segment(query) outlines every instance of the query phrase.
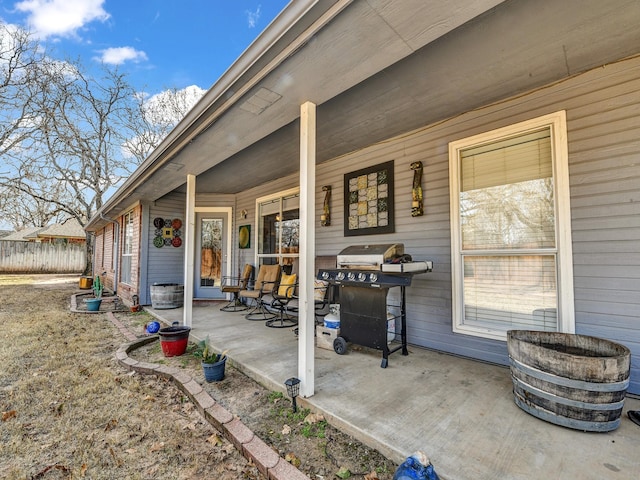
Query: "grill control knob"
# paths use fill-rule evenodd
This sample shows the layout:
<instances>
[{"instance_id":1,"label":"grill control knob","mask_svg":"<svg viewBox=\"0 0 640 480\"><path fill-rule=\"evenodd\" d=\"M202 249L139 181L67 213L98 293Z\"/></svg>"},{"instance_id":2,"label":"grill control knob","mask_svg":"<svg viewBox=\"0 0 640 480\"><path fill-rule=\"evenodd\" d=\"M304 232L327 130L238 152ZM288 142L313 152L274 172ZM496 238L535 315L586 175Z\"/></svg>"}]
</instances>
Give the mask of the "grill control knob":
<instances>
[{"instance_id":1,"label":"grill control knob","mask_svg":"<svg viewBox=\"0 0 640 480\"><path fill-rule=\"evenodd\" d=\"M347 276L348 278L348 280L353 281L355 280L355 273L351 272L349 272Z\"/></svg>"},{"instance_id":2,"label":"grill control knob","mask_svg":"<svg viewBox=\"0 0 640 480\"><path fill-rule=\"evenodd\" d=\"M358 280L362 282L364 282L365 281L367 276L366 274L361 272L361 273L358 274Z\"/></svg>"},{"instance_id":3,"label":"grill control knob","mask_svg":"<svg viewBox=\"0 0 640 480\"><path fill-rule=\"evenodd\" d=\"M369 277L370 282L374 283L377 281L377 277L378 278L376 273L371 273Z\"/></svg>"},{"instance_id":4,"label":"grill control knob","mask_svg":"<svg viewBox=\"0 0 640 480\"><path fill-rule=\"evenodd\" d=\"M323 280L328 280L330 276L330 273L326 271L324 271L321 276Z\"/></svg>"},{"instance_id":5,"label":"grill control knob","mask_svg":"<svg viewBox=\"0 0 640 480\"><path fill-rule=\"evenodd\" d=\"M336 279L339 280L343 280L345 276L344 272L338 272L336 275Z\"/></svg>"}]
</instances>

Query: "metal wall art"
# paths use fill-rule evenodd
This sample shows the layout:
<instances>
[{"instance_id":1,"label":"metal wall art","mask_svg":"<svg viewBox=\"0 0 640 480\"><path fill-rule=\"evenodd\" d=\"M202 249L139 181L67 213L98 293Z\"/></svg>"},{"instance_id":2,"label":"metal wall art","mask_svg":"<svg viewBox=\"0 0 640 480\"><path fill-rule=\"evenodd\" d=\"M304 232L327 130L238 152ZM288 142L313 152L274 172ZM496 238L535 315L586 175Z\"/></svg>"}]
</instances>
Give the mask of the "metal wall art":
<instances>
[{"instance_id":1,"label":"metal wall art","mask_svg":"<svg viewBox=\"0 0 640 480\"><path fill-rule=\"evenodd\" d=\"M394 233L394 160L349 173L344 175L344 201L345 209L344 236Z\"/></svg>"},{"instance_id":2,"label":"metal wall art","mask_svg":"<svg viewBox=\"0 0 640 480\"><path fill-rule=\"evenodd\" d=\"M328 185L322 187L322 191L325 192L324 202L323 207L323 212L321 215L321 226L331 226L330 208L330 204L331 192L332 187Z\"/></svg>"},{"instance_id":3,"label":"metal wall art","mask_svg":"<svg viewBox=\"0 0 640 480\"><path fill-rule=\"evenodd\" d=\"M238 237L239 249L245 249L250 248L251 238L251 225L243 225L239 227Z\"/></svg>"},{"instance_id":4,"label":"metal wall art","mask_svg":"<svg viewBox=\"0 0 640 480\"><path fill-rule=\"evenodd\" d=\"M421 184L422 180L423 166L421 161L417 161L412 163L410 168L414 171L413 183L412 190L412 205L411 214L413 217L420 216L424 215L423 200L423 193Z\"/></svg>"},{"instance_id":5,"label":"metal wall art","mask_svg":"<svg viewBox=\"0 0 640 480\"><path fill-rule=\"evenodd\" d=\"M179 218L171 219L164 219L160 217L157 217L152 221L155 228L153 243L155 247L160 248L167 246L180 247L182 244L181 233L182 222Z\"/></svg>"}]
</instances>

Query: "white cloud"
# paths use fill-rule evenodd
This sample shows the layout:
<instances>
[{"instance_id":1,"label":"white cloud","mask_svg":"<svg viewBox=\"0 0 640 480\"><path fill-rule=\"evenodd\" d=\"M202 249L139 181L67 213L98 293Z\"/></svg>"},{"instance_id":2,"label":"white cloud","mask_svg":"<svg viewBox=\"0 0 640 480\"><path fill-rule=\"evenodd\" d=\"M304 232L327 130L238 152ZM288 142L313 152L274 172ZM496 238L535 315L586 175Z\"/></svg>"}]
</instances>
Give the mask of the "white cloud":
<instances>
[{"instance_id":1,"label":"white cloud","mask_svg":"<svg viewBox=\"0 0 640 480\"><path fill-rule=\"evenodd\" d=\"M128 47L117 47L105 49L100 51L101 55L100 57L95 57L95 59L104 63L118 65L128 61L138 62L147 60L147 56L145 52L137 50L135 48L126 46Z\"/></svg>"},{"instance_id":2,"label":"white cloud","mask_svg":"<svg viewBox=\"0 0 640 480\"><path fill-rule=\"evenodd\" d=\"M51 36L72 36L76 34L77 30L89 23L96 20L104 22L111 16L103 8L104 0L24 0L16 3L15 8L19 11L27 13L29 26L39 37L45 38Z\"/></svg>"},{"instance_id":3,"label":"white cloud","mask_svg":"<svg viewBox=\"0 0 640 480\"><path fill-rule=\"evenodd\" d=\"M261 15L261 5L258 5L257 9L253 12L248 10L245 12L247 16L247 19L249 28L253 28L256 26L259 19Z\"/></svg>"}]
</instances>

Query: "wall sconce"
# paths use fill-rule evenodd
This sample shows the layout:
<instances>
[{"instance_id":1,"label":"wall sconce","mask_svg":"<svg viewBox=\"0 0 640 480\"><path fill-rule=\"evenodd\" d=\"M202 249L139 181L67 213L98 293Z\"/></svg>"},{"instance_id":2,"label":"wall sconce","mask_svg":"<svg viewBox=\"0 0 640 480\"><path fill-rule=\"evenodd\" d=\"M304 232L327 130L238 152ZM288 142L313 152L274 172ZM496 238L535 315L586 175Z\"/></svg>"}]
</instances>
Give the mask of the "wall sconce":
<instances>
[{"instance_id":1,"label":"wall sconce","mask_svg":"<svg viewBox=\"0 0 640 480\"><path fill-rule=\"evenodd\" d=\"M320 217L322 226L331 226L330 210L331 186L327 185L322 187L322 189L325 193L324 203L323 208L323 212Z\"/></svg>"},{"instance_id":2,"label":"wall sconce","mask_svg":"<svg viewBox=\"0 0 640 480\"><path fill-rule=\"evenodd\" d=\"M421 161L417 161L412 163L410 167L414 172L413 184L412 191L412 205L411 214L413 217L420 216L424 215L423 202L423 193L421 185L422 179L423 166Z\"/></svg>"},{"instance_id":3,"label":"wall sconce","mask_svg":"<svg viewBox=\"0 0 640 480\"><path fill-rule=\"evenodd\" d=\"M292 377L285 381L286 386L288 395L292 398L293 412L297 412L297 408L296 399L299 393L299 389L300 379Z\"/></svg>"},{"instance_id":4,"label":"wall sconce","mask_svg":"<svg viewBox=\"0 0 640 480\"><path fill-rule=\"evenodd\" d=\"M243 220L247 218L247 215L248 213L246 209L244 209L240 211L239 215L239 219L241 219Z\"/></svg>"}]
</instances>

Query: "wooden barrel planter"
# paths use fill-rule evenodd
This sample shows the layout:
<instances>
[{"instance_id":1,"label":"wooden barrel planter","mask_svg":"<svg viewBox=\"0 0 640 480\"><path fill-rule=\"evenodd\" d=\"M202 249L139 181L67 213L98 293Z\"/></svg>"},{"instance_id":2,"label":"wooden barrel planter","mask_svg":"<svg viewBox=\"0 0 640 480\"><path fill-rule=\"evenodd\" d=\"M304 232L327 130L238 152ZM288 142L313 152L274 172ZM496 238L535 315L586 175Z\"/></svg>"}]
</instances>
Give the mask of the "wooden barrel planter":
<instances>
[{"instance_id":1,"label":"wooden barrel planter","mask_svg":"<svg viewBox=\"0 0 640 480\"><path fill-rule=\"evenodd\" d=\"M508 348L515 403L526 412L551 423L583 431L604 432L616 429L619 425L626 391L629 385L630 365L630 351L627 347L607 340L589 336L551 332L513 330L508 332Z\"/></svg>"},{"instance_id":2,"label":"wooden barrel planter","mask_svg":"<svg viewBox=\"0 0 640 480\"><path fill-rule=\"evenodd\" d=\"M169 309L182 307L184 300L184 286L174 283L154 283L150 288L151 301L153 309Z\"/></svg>"}]
</instances>

